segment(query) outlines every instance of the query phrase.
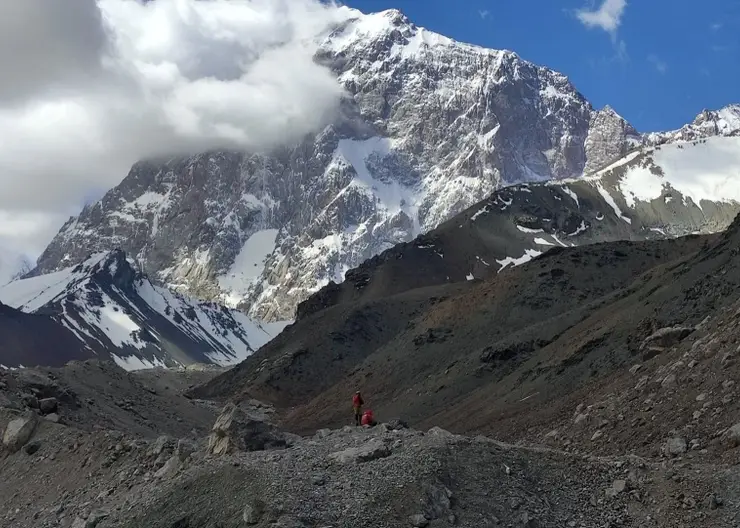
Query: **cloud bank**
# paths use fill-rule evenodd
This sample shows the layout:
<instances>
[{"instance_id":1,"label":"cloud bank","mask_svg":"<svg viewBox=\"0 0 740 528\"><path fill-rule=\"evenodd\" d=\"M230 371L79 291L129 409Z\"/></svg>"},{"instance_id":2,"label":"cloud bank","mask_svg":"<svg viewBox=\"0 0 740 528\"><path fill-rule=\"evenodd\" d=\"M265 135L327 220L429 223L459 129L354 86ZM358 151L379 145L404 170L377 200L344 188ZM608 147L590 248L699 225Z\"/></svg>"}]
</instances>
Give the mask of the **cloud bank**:
<instances>
[{"instance_id":1,"label":"cloud bank","mask_svg":"<svg viewBox=\"0 0 740 528\"><path fill-rule=\"evenodd\" d=\"M0 213L0 246L37 254L67 216L76 213L89 193L107 190L121 180L132 163L144 157L201 151L212 148L265 149L292 142L324 126L335 115L342 92L331 72L313 62L317 36L342 20L345 10L314 0L76 0L71 2L32 0L0 0L0 67L4 80L0 85Z\"/></svg>"}]
</instances>

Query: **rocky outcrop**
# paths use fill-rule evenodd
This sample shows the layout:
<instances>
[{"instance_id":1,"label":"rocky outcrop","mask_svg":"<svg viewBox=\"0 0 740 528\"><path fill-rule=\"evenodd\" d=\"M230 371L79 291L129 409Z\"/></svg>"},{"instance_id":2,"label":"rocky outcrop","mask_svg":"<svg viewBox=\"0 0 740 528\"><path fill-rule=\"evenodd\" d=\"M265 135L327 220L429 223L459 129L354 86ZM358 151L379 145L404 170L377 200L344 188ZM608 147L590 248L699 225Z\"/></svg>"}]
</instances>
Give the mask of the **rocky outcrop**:
<instances>
[{"instance_id":1,"label":"rocky outcrop","mask_svg":"<svg viewBox=\"0 0 740 528\"><path fill-rule=\"evenodd\" d=\"M11 420L6 427L3 436L3 445L12 452L20 450L31 438L38 422L37 415L32 412L27 412L24 416Z\"/></svg>"},{"instance_id":2,"label":"rocky outcrop","mask_svg":"<svg viewBox=\"0 0 740 528\"><path fill-rule=\"evenodd\" d=\"M625 120L610 107L607 106L601 110L593 113L589 125L589 131L585 141L585 149L587 161L582 172L586 174L591 173L603 168L611 163L627 154L629 150L641 147L642 139L639 133Z\"/></svg>"},{"instance_id":3,"label":"rocky outcrop","mask_svg":"<svg viewBox=\"0 0 740 528\"><path fill-rule=\"evenodd\" d=\"M378 440L373 440L356 448L350 448L330 454L329 459L338 463L344 464L349 463L362 463L390 456L391 452L389 448L382 442Z\"/></svg>"},{"instance_id":4,"label":"rocky outcrop","mask_svg":"<svg viewBox=\"0 0 740 528\"><path fill-rule=\"evenodd\" d=\"M225 406L215 422L208 440L208 445L207 449L209 453L218 456L239 451L256 451L270 449L279 449L287 447L291 440L286 434L281 432L273 425L266 421L260 416L256 416L243 407L235 404L230 403Z\"/></svg>"}]
</instances>

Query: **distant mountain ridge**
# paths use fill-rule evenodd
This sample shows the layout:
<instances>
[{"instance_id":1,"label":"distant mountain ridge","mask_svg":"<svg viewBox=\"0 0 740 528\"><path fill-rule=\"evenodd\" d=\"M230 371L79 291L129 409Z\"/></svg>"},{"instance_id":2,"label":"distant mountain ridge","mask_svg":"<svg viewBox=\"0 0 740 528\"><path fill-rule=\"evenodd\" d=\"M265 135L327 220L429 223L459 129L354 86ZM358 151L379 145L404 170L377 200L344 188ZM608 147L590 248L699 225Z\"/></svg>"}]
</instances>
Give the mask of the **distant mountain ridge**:
<instances>
[{"instance_id":1,"label":"distant mountain ridge","mask_svg":"<svg viewBox=\"0 0 740 528\"><path fill-rule=\"evenodd\" d=\"M158 366L188 365L195 362L228 365L238 363L273 337L282 326L261 325L250 320L240 312L210 303L198 302L155 285L138 272L121 250L93 255L78 265L49 274L15 281L0 288L0 301L24 313L15 317L29 324L18 329L19 339L28 341L31 336L20 335L25 331L33 332L34 322L46 318L44 325L61 327L55 332L76 338L75 346L58 346L54 342L29 344L20 352L0 347L0 363L6 367L42 365L61 365L72 359L95 357L112 360L128 370Z\"/></svg>"}]
</instances>

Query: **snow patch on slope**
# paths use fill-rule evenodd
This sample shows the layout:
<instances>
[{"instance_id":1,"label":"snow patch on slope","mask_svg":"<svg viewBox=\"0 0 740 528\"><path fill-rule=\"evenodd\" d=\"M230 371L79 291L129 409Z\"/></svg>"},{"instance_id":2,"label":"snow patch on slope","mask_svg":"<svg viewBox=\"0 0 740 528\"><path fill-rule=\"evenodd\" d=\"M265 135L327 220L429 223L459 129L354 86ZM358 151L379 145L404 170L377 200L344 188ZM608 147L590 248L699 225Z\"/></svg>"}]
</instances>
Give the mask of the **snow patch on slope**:
<instances>
[{"instance_id":1,"label":"snow patch on slope","mask_svg":"<svg viewBox=\"0 0 740 528\"><path fill-rule=\"evenodd\" d=\"M509 266L518 266L523 264L542 254L543 252L537 250L531 249L526 249L524 254L520 257L506 257L500 260L497 259L496 261L501 267L498 271L499 273Z\"/></svg>"},{"instance_id":2,"label":"snow patch on slope","mask_svg":"<svg viewBox=\"0 0 740 528\"><path fill-rule=\"evenodd\" d=\"M666 144L652 152L653 163L660 168L662 174L657 174L645 167L631 167L620 181L620 189L630 207L634 207L636 200L649 202L660 197L665 187L669 186L701 208L701 201L726 202L740 202L740 137L712 137L699 142Z\"/></svg>"},{"instance_id":3,"label":"snow patch on slope","mask_svg":"<svg viewBox=\"0 0 740 528\"><path fill-rule=\"evenodd\" d=\"M218 277L219 285L225 293L223 297L226 304L235 308L244 298L248 294L251 287L258 282L263 272L266 258L274 252L279 231L278 229L265 229L253 233L246 241L227 273Z\"/></svg>"}]
</instances>

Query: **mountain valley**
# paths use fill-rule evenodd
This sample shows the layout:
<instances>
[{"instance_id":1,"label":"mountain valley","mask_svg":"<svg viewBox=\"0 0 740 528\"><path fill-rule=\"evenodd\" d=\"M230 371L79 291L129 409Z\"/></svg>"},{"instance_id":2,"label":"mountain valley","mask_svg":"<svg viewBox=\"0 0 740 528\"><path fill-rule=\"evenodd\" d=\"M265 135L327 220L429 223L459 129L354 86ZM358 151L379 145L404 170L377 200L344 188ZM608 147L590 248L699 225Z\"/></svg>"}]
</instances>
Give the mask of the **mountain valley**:
<instances>
[{"instance_id":1,"label":"mountain valley","mask_svg":"<svg viewBox=\"0 0 740 528\"><path fill-rule=\"evenodd\" d=\"M740 104L706 111L678 130L641 133L610 107L595 109L564 75L524 60L514 53L460 43L417 26L397 9L369 14L340 7L341 20L317 36L313 60L329 69L346 92L339 113L329 125L298 143L264 152L216 150L138 161L119 184L65 223L33 267L20 255L0 256L0 528L439 528L453 526L476 528L738 528L740 520ZM356 426L351 403L358 390L375 423Z\"/></svg>"}]
</instances>

